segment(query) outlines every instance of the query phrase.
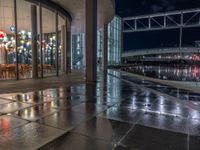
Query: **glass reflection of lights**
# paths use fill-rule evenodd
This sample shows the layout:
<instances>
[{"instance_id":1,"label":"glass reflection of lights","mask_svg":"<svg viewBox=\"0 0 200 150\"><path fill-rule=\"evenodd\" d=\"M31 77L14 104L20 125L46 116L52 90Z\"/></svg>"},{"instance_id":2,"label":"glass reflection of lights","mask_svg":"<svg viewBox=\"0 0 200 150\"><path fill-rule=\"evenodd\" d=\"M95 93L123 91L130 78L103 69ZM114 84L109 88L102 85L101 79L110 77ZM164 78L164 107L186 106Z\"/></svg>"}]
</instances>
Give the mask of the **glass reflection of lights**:
<instances>
[{"instance_id":1,"label":"glass reflection of lights","mask_svg":"<svg viewBox=\"0 0 200 150\"><path fill-rule=\"evenodd\" d=\"M165 100L166 99L162 96L159 96L158 99L160 105L163 105Z\"/></svg>"},{"instance_id":2,"label":"glass reflection of lights","mask_svg":"<svg viewBox=\"0 0 200 150\"><path fill-rule=\"evenodd\" d=\"M7 71L7 75L0 75L0 80L17 79L17 72L20 79L28 78L32 78L32 59L33 55L32 50L32 38L33 34L31 32L33 31L31 23L31 7L34 6L36 7L36 13L39 14L39 1L29 0L30 1L22 0L17 0L14 6L14 0L0 0L1 11L0 16L0 57L1 55L0 64L1 69L6 67L13 71ZM62 63L61 55L63 54L63 39L65 38L62 33L64 32L63 29L66 28L66 21L68 21L68 17L66 16L58 10L58 26L56 27L56 10L55 12L56 7L48 5L48 3L42 5L42 20L41 25L43 33L43 43L40 43L40 36L39 29L37 35L38 39L37 43L38 53L38 68L39 72L43 71L45 76L50 76L55 75L55 70L61 73ZM54 56L58 50L59 55L59 65L56 69L55 63L56 59ZM43 70L40 70L41 60L43 59ZM15 20L15 16L17 19L17 28L14 26ZM18 46L16 50L16 39L13 37L17 37L17 40ZM43 57L42 59L39 52L43 53ZM39 15L35 15L38 17L35 19L40 20ZM56 47L56 43L58 40L58 49ZM15 14L14 8L16 8L17 14ZM58 34L58 38L57 40L55 35ZM56 28L59 28L57 33L56 33ZM38 27L40 23L38 20ZM17 36L15 34L15 29L17 34ZM16 55L18 51L18 57ZM18 67L15 66L18 65Z\"/></svg>"},{"instance_id":3,"label":"glass reflection of lights","mask_svg":"<svg viewBox=\"0 0 200 150\"><path fill-rule=\"evenodd\" d=\"M157 66L155 65L150 68L148 68L143 65L140 66L139 67L137 66L128 67L127 66L126 71L133 73L150 77L162 79L166 80L183 81L187 81L196 82L200 81L200 69L199 65L186 65L181 67L175 66L177 67L164 65Z\"/></svg>"}]
</instances>

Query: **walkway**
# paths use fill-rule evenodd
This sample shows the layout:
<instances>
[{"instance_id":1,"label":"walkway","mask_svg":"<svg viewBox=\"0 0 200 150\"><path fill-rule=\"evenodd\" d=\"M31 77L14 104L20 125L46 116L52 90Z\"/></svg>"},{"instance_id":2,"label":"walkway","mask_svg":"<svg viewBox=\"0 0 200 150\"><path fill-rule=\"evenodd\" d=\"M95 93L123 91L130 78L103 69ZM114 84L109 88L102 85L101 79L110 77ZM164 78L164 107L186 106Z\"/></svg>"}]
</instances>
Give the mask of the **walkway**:
<instances>
[{"instance_id":1,"label":"walkway","mask_svg":"<svg viewBox=\"0 0 200 150\"><path fill-rule=\"evenodd\" d=\"M76 71L74 71L70 74L66 75L62 75L58 77L46 77L42 79L24 79L20 80L0 81L0 93L20 92L24 92L43 89L51 87L51 88L56 87L65 87L66 85L70 85L84 83L84 75L82 72Z\"/></svg>"},{"instance_id":2,"label":"walkway","mask_svg":"<svg viewBox=\"0 0 200 150\"><path fill-rule=\"evenodd\" d=\"M52 88L50 84L48 88L41 90L31 89L29 92L21 93L0 94L0 149L7 150L29 149L84 150L147 150L199 150L200 144L200 111L192 106L186 104L182 98L174 95L168 95L169 93L158 90L159 86L154 83L139 79L134 79L125 74L121 74L112 70L107 77L100 78L98 84L90 84L80 83L56 87ZM191 100L192 103L199 104L198 99ZM161 89L164 85L160 85Z\"/></svg>"}]
</instances>

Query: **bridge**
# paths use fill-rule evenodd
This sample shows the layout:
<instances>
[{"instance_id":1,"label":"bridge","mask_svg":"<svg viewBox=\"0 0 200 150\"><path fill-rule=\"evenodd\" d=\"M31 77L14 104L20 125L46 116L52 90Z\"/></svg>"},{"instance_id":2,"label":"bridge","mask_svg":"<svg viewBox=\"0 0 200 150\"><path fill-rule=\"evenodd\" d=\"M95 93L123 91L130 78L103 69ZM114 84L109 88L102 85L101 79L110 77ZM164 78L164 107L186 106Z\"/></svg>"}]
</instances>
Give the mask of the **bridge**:
<instances>
[{"instance_id":1,"label":"bridge","mask_svg":"<svg viewBox=\"0 0 200 150\"><path fill-rule=\"evenodd\" d=\"M157 55L162 54L170 54L185 53L191 54L192 53L200 53L200 47L184 47L180 48L174 47L176 48L166 48L150 49L144 49L136 50L132 50L128 52L124 52L122 55L123 58L129 57L140 56L150 55L159 54Z\"/></svg>"},{"instance_id":2,"label":"bridge","mask_svg":"<svg viewBox=\"0 0 200 150\"><path fill-rule=\"evenodd\" d=\"M188 28L199 27L200 25L200 9L192 9L188 10L176 11L161 13L146 15L131 17L129 17L123 18L123 33L132 32L150 31L157 30L175 29L179 28L181 29L184 28Z\"/></svg>"},{"instance_id":3,"label":"bridge","mask_svg":"<svg viewBox=\"0 0 200 150\"><path fill-rule=\"evenodd\" d=\"M123 33L130 33L139 32L168 30L173 29L179 29L179 47L177 48L154 49L136 50L129 52L123 54L123 57L137 56L140 55L160 54L173 53L181 52L182 53L198 53L200 48L192 47L183 47L183 29L185 28L189 28L200 27L200 10L199 8L197 9L192 9L186 10L176 11L161 13L146 15L129 17L123 18L123 23L122 25Z\"/></svg>"}]
</instances>

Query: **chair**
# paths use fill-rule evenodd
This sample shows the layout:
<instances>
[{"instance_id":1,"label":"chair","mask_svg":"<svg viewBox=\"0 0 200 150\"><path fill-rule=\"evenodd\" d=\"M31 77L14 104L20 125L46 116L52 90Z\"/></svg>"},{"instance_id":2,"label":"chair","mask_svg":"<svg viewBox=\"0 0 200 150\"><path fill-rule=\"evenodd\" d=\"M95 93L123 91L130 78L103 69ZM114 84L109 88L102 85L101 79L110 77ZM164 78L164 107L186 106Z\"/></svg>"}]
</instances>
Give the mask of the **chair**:
<instances>
[{"instance_id":1,"label":"chair","mask_svg":"<svg viewBox=\"0 0 200 150\"><path fill-rule=\"evenodd\" d=\"M15 64L11 64L6 66L6 70L8 73L8 78L11 78L16 77L16 65Z\"/></svg>"}]
</instances>

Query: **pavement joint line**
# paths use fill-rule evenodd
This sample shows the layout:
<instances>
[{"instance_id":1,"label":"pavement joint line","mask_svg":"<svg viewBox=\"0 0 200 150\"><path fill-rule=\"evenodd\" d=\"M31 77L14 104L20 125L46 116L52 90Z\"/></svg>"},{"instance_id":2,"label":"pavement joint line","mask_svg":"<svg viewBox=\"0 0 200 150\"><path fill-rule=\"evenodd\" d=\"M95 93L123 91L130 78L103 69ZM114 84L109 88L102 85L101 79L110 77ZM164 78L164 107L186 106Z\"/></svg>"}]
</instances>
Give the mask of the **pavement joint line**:
<instances>
[{"instance_id":1,"label":"pavement joint line","mask_svg":"<svg viewBox=\"0 0 200 150\"><path fill-rule=\"evenodd\" d=\"M86 119L76 124L72 127L68 128L70 129L65 130L57 128L55 128L63 131L66 133L64 133L56 138L55 138L52 140L46 143L41 146L40 146L36 149L39 149L45 146L46 146L52 142L60 137L67 135L67 134L77 127L83 123L87 122L87 121L91 120L97 116L92 115L91 117L88 117L88 119ZM52 127L54 126L50 126L48 127ZM45 125L46 127L46 124L42 124ZM77 113L76 111L75 113Z\"/></svg>"},{"instance_id":2,"label":"pavement joint line","mask_svg":"<svg viewBox=\"0 0 200 150\"><path fill-rule=\"evenodd\" d=\"M141 116L140 115L138 119L137 119L135 123L133 123L132 127L127 131L125 135L121 138L117 144L118 145L120 145L122 142L128 135L131 131L135 129L135 127L141 119L143 117Z\"/></svg>"}]
</instances>

